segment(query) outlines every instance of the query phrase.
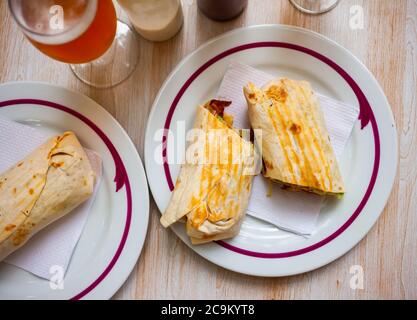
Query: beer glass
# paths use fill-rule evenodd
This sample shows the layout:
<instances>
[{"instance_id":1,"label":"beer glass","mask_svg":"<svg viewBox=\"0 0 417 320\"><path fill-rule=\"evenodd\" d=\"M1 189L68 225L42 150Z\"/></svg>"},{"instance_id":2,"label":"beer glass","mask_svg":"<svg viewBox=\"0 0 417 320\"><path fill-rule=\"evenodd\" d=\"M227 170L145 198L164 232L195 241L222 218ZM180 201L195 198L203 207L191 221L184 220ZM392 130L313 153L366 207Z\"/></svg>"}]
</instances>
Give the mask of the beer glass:
<instances>
[{"instance_id":1,"label":"beer glass","mask_svg":"<svg viewBox=\"0 0 417 320\"><path fill-rule=\"evenodd\" d=\"M338 4L339 0L290 0L291 3L299 10L305 13L312 14L319 14L324 13L331 10L332 9Z\"/></svg>"},{"instance_id":2,"label":"beer glass","mask_svg":"<svg viewBox=\"0 0 417 320\"><path fill-rule=\"evenodd\" d=\"M8 0L9 7L13 17L27 38L39 51L56 60L70 64L71 69L80 80L94 87L105 88L114 86L126 79L134 70L138 62L139 48L135 33L124 23L117 20L116 13L112 0Z\"/></svg>"}]
</instances>

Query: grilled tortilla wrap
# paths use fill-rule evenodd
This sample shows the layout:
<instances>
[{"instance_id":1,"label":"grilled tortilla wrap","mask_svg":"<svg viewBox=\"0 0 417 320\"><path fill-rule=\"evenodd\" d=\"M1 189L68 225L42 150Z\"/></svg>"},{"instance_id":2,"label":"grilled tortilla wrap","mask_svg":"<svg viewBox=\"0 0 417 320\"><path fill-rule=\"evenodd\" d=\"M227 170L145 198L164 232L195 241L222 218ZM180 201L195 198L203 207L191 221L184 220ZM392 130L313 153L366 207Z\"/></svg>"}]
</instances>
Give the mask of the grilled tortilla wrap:
<instances>
[{"instance_id":1,"label":"grilled tortilla wrap","mask_svg":"<svg viewBox=\"0 0 417 320\"><path fill-rule=\"evenodd\" d=\"M52 138L36 149L27 157L0 175L0 261L26 243L36 233L54 221L62 217L91 196L95 180L95 175L88 159L76 136L72 132L67 132L62 135Z\"/></svg>"},{"instance_id":2,"label":"grilled tortilla wrap","mask_svg":"<svg viewBox=\"0 0 417 320\"><path fill-rule=\"evenodd\" d=\"M264 166L263 175L268 178L283 183L285 187L293 191L303 190L323 195L342 195L345 191L344 184L342 178L325 123L322 111L317 99L309 83L305 81L298 81L282 78L270 82L261 89L250 83L243 89L248 105L248 112L252 129L262 129L262 155Z\"/></svg>"},{"instance_id":3,"label":"grilled tortilla wrap","mask_svg":"<svg viewBox=\"0 0 417 320\"><path fill-rule=\"evenodd\" d=\"M204 106L198 107L194 128L199 129L203 133L203 137L187 147L185 162L182 166L169 205L160 220L164 228L185 217L186 219L186 230L193 244L198 244L233 237L239 232L241 223L247 208L254 173L252 169L254 152L252 143L243 139L231 126L232 118L228 115L223 113L224 106L231 104L216 100L212 100ZM204 156L197 161L190 161L190 155L198 156L198 152Z\"/></svg>"}]
</instances>

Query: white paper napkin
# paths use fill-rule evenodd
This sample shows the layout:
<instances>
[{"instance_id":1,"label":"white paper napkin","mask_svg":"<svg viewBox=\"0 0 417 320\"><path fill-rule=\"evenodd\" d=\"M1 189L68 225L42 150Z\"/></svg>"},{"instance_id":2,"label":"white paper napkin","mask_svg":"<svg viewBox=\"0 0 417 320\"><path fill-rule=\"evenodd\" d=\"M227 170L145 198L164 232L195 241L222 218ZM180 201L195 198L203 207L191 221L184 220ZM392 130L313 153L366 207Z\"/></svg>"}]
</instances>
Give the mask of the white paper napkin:
<instances>
[{"instance_id":1,"label":"white paper napkin","mask_svg":"<svg viewBox=\"0 0 417 320\"><path fill-rule=\"evenodd\" d=\"M98 178L94 189L94 193L91 198L64 217L50 225L34 236L30 240L25 246L6 258L5 262L12 264L45 279L50 279L52 272L57 272L55 268L60 268L65 273L76 245L79 239L87 218L92 203L99 185L102 172L102 164L100 156L96 153L90 150L86 150L87 155ZM31 152L47 140L49 136L34 128L17 123L4 118L0 117L0 172L3 172L20 160L27 156Z\"/></svg>"},{"instance_id":2,"label":"white paper napkin","mask_svg":"<svg viewBox=\"0 0 417 320\"><path fill-rule=\"evenodd\" d=\"M317 220L323 201L323 197L305 192L293 192L282 190L278 184L273 184L272 197L267 197L268 182L260 175L254 178L252 193L248 208L248 214L252 216L268 222L281 229L305 236L311 235L315 228ZM242 89L249 81L258 86L262 86L268 81L281 75L271 75L246 65L232 61L227 70L217 94L217 98L233 101L226 111L234 116L234 126L238 128L250 128L247 112L247 105ZM339 160L350 135L354 124L358 117L359 108L322 95L317 94L324 113L326 124L336 156Z\"/></svg>"}]
</instances>

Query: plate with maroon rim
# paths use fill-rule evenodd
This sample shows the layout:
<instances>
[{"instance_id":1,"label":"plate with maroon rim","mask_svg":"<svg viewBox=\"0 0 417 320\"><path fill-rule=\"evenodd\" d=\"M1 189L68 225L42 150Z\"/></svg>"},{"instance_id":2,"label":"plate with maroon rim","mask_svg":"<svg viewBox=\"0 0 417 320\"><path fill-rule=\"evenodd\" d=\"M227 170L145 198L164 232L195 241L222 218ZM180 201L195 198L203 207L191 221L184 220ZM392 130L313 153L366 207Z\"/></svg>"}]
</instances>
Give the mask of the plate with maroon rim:
<instances>
[{"instance_id":1,"label":"plate with maroon rim","mask_svg":"<svg viewBox=\"0 0 417 320\"><path fill-rule=\"evenodd\" d=\"M199 246L191 245L183 224L178 223L170 227L189 247L208 260L220 266L241 273L259 276L286 276L306 272L330 263L350 250L364 237L374 224L383 210L392 188L397 166L397 134L390 106L379 84L367 68L350 52L335 42L319 34L302 28L280 25L260 25L233 30L209 41L183 59L168 77L158 93L148 120L145 143L145 165L151 191L161 213L167 207L180 166L177 160L182 158L175 149L185 143L180 140L181 121L185 122L185 130L192 128L196 106L214 96L230 61L238 61L274 75L306 80L318 91L335 99L359 106L360 114L344 152L340 164L347 191L343 199L328 200L320 213L316 229L310 237L302 237L280 230L273 226L247 215L244 220L239 235L232 239Z\"/></svg>"},{"instance_id":2,"label":"plate with maroon rim","mask_svg":"<svg viewBox=\"0 0 417 320\"><path fill-rule=\"evenodd\" d=\"M106 110L94 101L79 93L45 83L27 82L13 82L0 85L0 116L37 128L52 135L61 133L67 130L75 132L82 145L99 153L103 161L103 174L101 182L81 236L78 242L65 275L62 289L51 286L48 280L42 279L14 266L0 262L0 299L110 299L124 283L138 260L146 235L149 212L149 198L146 177L141 160L134 145L124 130Z\"/></svg>"}]
</instances>

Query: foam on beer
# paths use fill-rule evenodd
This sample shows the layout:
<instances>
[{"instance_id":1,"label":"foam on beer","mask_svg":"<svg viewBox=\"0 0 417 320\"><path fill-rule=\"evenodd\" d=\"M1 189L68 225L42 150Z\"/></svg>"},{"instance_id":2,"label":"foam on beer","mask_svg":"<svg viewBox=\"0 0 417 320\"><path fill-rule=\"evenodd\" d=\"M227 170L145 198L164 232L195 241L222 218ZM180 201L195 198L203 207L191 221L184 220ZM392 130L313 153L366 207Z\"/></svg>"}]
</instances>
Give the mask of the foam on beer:
<instances>
[{"instance_id":1,"label":"foam on beer","mask_svg":"<svg viewBox=\"0 0 417 320\"><path fill-rule=\"evenodd\" d=\"M54 2L51 1L50 5L45 2L40 2L44 5L39 5L39 2L35 1L25 1L21 9L21 11L16 14L19 21L24 25L23 32L31 39L39 43L50 45L57 45L70 42L76 39L86 31L93 21L96 15L98 0L91 0L87 2L87 6L81 17L74 14L71 9L64 11L64 27L62 30L50 28L50 20L53 16L49 11ZM85 3L85 0L73 0L76 6L76 2ZM33 17L33 21L37 21L35 23L31 23L31 17Z\"/></svg>"}]
</instances>

